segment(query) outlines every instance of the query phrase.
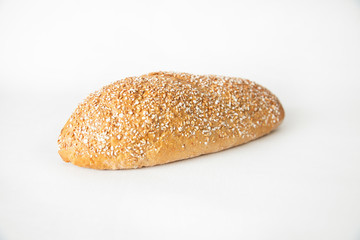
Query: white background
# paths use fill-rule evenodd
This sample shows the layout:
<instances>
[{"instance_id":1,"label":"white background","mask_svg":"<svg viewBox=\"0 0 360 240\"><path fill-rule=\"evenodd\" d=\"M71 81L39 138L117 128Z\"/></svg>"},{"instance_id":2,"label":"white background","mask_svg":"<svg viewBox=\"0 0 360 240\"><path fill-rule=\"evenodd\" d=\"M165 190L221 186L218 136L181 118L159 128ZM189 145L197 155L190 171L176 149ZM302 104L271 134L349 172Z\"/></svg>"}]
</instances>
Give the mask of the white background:
<instances>
[{"instance_id":1,"label":"white background","mask_svg":"<svg viewBox=\"0 0 360 240\"><path fill-rule=\"evenodd\" d=\"M301 239L360 239L360 16L360 1L153 1L82 1L0 0L0 240L85 239L288 239L294 240ZM63 162L57 154L57 137L66 121L78 103L90 93L115 80L158 70L180 71L201 74L214 74L244 77L266 86L279 97L285 108L286 116L282 126L270 135L245 145L221 152L171 164L137 170L115 171L102 171L80 168Z\"/></svg>"}]
</instances>

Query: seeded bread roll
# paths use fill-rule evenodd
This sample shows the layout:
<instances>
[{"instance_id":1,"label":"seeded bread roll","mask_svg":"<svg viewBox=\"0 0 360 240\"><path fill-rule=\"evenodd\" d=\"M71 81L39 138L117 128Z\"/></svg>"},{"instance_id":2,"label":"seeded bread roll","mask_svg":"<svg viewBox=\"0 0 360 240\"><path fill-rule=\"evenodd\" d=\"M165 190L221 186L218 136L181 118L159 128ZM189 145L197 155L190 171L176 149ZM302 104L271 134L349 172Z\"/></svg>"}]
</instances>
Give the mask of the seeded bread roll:
<instances>
[{"instance_id":1,"label":"seeded bread roll","mask_svg":"<svg viewBox=\"0 0 360 240\"><path fill-rule=\"evenodd\" d=\"M97 169L124 169L158 165L219 151L248 142L269 133L281 123L284 117L284 111L277 97L263 87L246 79L208 75L195 75L184 73L156 72L138 77L130 77L113 83L90 95L77 108L65 125L58 139L59 153L63 160L79 166Z\"/></svg>"}]
</instances>

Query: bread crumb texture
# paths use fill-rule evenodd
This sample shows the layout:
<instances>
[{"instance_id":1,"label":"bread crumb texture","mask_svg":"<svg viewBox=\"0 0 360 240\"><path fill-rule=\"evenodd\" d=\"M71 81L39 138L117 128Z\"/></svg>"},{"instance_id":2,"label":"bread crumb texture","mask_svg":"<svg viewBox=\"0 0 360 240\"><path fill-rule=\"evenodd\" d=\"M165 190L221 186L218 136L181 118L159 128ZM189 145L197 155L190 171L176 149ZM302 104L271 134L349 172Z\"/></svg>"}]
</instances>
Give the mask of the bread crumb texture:
<instances>
[{"instance_id":1,"label":"bread crumb texture","mask_svg":"<svg viewBox=\"0 0 360 240\"><path fill-rule=\"evenodd\" d=\"M115 82L88 96L76 109L62 130L58 140L59 152L64 161L80 166L98 169L117 169L136 168L161 164L217 151L245 143L268 133L279 125L284 117L284 111L277 97L263 87L246 79L211 75L196 75L185 73L161 72L155 72L137 77L129 77Z\"/></svg>"}]
</instances>

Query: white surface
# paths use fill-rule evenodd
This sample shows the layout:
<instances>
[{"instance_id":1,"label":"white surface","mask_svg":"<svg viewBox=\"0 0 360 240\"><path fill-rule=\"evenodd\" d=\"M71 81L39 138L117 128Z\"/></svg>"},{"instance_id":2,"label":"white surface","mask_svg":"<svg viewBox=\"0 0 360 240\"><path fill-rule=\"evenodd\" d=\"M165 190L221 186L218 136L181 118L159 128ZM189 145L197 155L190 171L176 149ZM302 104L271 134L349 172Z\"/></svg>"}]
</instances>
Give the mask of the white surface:
<instances>
[{"instance_id":1,"label":"white surface","mask_svg":"<svg viewBox=\"0 0 360 240\"><path fill-rule=\"evenodd\" d=\"M81 239L277 239L360 239L360 96L360 1L122 1L19 1L1 0L0 6L0 240ZM81 168L63 162L57 154L57 136L76 105L91 92L117 79L158 70L170 70L204 74L208 73L246 77L267 87L279 97L285 107L286 117L282 126L272 134L251 143L222 152L162 166L128 171L99 171Z\"/></svg>"}]
</instances>

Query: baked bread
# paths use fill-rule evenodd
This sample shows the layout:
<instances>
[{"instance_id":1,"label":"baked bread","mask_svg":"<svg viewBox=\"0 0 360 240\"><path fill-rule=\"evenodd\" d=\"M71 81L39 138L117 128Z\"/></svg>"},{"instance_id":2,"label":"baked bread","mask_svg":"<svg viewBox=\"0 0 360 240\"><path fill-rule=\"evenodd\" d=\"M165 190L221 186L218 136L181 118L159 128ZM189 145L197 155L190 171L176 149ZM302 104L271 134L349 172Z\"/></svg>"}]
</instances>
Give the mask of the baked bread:
<instances>
[{"instance_id":1,"label":"baked bread","mask_svg":"<svg viewBox=\"0 0 360 240\"><path fill-rule=\"evenodd\" d=\"M137 77L130 77L115 82L88 96L84 102L80 103L63 128L58 140L59 153L63 160L79 166L97 169L124 169L158 165L219 151L248 142L269 133L281 123L284 117L284 110L277 97L263 87L246 79L211 75L196 75L184 73L162 72L155 72Z\"/></svg>"}]
</instances>

